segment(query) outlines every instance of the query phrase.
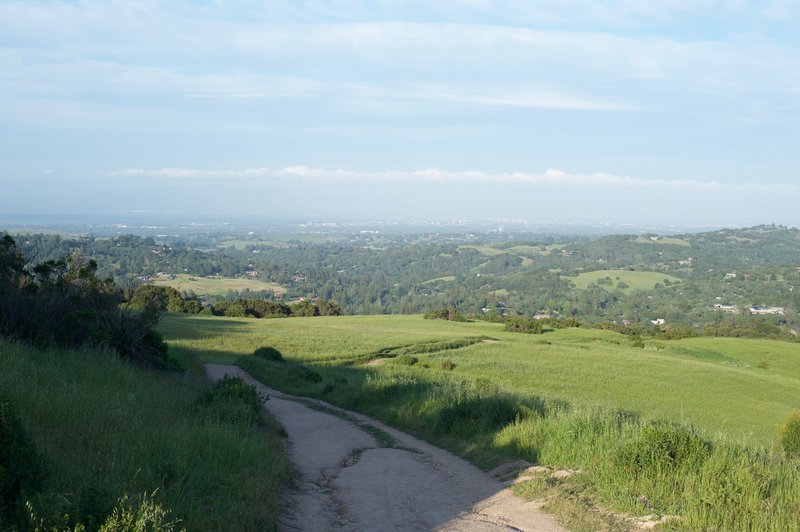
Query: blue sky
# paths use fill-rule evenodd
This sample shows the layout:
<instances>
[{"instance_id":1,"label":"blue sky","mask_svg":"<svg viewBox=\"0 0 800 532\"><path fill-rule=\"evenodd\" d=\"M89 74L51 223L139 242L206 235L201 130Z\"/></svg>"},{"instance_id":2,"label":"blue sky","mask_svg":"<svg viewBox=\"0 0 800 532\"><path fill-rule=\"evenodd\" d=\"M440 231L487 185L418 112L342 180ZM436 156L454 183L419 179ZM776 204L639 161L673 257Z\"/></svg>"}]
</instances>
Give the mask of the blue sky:
<instances>
[{"instance_id":1,"label":"blue sky","mask_svg":"<svg viewBox=\"0 0 800 532\"><path fill-rule=\"evenodd\" d=\"M0 214L138 214L222 217L236 214L266 219L525 219L534 221L741 225L773 222L800 226L800 4L794 1L696 0L610 1L547 0L375 1L4 1L0 2Z\"/></svg>"}]
</instances>

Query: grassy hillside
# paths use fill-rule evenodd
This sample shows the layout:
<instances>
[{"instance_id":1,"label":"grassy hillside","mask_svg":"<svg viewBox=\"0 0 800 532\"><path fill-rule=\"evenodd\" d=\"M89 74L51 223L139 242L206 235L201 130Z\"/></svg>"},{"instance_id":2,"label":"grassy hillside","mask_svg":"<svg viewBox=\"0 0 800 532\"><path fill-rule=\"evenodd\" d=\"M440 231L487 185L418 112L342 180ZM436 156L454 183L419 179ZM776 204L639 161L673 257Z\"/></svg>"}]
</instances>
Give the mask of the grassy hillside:
<instances>
[{"instance_id":1,"label":"grassy hillside","mask_svg":"<svg viewBox=\"0 0 800 532\"><path fill-rule=\"evenodd\" d=\"M607 287L609 289L618 288L620 282L625 283L628 287L622 288L623 292L627 292L638 289L643 290L651 290L655 288L656 283L663 283L665 279L673 283L681 282L679 278L659 272L647 271L605 270L597 270L580 274L576 277L566 277L579 289L585 289L592 283L596 284L601 283L605 278L610 278L611 282Z\"/></svg>"},{"instance_id":2,"label":"grassy hillside","mask_svg":"<svg viewBox=\"0 0 800 532\"><path fill-rule=\"evenodd\" d=\"M231 361L264 345L276 347L287 359L300 362L349 361L392 347L485 336L499 341L481 342L454 350L414 355L434 365L447 358L457 365L451 376L470 379L489 379L504 391L555 398L581 404L634 412L648 418L667 419L693 424L709 435L721 435L739 442L771 447L779 422L797 405L800 392L800 344L769 340L702 338L667 341L647 341L644 349L632 346L628 337L613 332L585 329L565 329L536 336L503 332L503 325L482 322L460 323L426 320L418 316L351 316L260 320L170 316L163 320L161 329L172 346L194 350L205 360L215 362ZM428 376L433 373L412 368L413 373Z\"/></svg>"},{"instance_id":3,"label":"grassy hillside","mask_svg":"<svg viewBox=\"0 0 800 532\"><path fill-rule=\"evenodd\" d=\"M183 274L163 275L156 278L152 284L163 286L169 286L181 292L192 292L198 295L226 295L230 290L241 291L248 289L252 291L266 290L285 293L286 289L279 284L244 278L209 277L195 276Z\"/></svg>"},{"instance_id":4,"label":"grassy hillside","mask_svg":"<svg viewBox=\"0 0 800 532\"><path fill-rule=\"evenodd\" d=\"M522 496L552 497L548 507L577 529L615 529L633 527L630 515L678 515L664 529L691 530L800 530L794 509L800 502L800 463L784 457L773 444L780 421L796 407L800 389L800 345L785 342L699 338L676 341L647 341L644 348L633 346L627 337L607 331L568 329L537 335L506 333L498 324L431 321L417 316L387 316L240 320L169 316L162 328L175 348L195 351L208 360L235 360L259 380L294 393L316 397L370 414L464 455L484 467L520 458L558 468L582 470L581 474L567 480L537 477L517 487ZM257 346L276 346L287 360L280 362L249 356Z\"/></svg>"},{"instance_id":5,"label":"grassy hillside","mask_svg":"<svg viewBox=\"0 0 800 532\"><path fill-rule=\"evenodd\" d=\"M277 491L290 479L277 428L273 423L261 428L231 414L239 408L231 402L201 404L198 399L210 385L196 369L183 374L148 371L125 364L114 354L93 350L39 350L0 339L0 398L9 402L38 448L45 464L46 476L40 492L29 496L39 518L45 519L46 529L70 528L80 521L92 529L104 520L120 497L155 493L154 500L189 530L275 530L278 511Z\"/></svg>"}]
</instances>

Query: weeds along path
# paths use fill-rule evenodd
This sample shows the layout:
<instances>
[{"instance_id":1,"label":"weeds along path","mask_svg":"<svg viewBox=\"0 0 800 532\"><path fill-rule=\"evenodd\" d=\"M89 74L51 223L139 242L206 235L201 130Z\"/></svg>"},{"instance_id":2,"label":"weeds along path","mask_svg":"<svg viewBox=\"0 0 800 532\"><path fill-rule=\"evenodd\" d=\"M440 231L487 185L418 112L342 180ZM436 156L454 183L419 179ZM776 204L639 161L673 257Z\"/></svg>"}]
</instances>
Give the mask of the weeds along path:
<instances>
[{"instance_id":1,"label":"weeds along path","mask_svg":"<svg viewBox=\"0 0 800 532\"><path fill-rule=\"evenodd\" d=\"M264 406L283 426L288 434L290 457L299 474L297 485L288 495L288 505L282 525L285 530L317 531L428 530L491 531L562 531L552 518L540 511L538 503L526 502L512 494L506 485L452 454L360 414L343 410L321 401L287 395L263 385L236 366L205 365L209 378L219 379L226 375L238 376L269 397Z\"/></svg>"}]
</instances>

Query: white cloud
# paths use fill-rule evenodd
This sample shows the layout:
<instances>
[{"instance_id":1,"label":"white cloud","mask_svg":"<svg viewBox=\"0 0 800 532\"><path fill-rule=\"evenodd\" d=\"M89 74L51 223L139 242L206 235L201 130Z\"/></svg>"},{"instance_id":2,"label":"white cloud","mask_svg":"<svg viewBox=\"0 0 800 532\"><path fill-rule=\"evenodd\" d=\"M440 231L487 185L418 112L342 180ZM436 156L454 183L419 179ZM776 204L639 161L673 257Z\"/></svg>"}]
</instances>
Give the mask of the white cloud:
<instances>
[{"instance_id":1,"label":"white cloud","mask_svg":"<svg viewBox=\"0 0 800 532\"><path fill-rule=\"evenodd\" d=\"M709 191L729 189L766 190L799 190L799 185L785 184L746 183L740 184L724 184L714 181L647 179L598 172L589 174L571 173L552 168L540 173L519 171L494 173L475 170L448 170L437 168L404 171L400 170L368 171L358 170L317 168L299 165L275 169L263 167L241 169L211 170L177 168L143 169L132 168L112 172L113 176L161 179L214 181L219 180L282 180L361 181L469 182L478 183L513 183L548 186L585 187L636 189L704 190Z\"/></svg>"}]
</instances>

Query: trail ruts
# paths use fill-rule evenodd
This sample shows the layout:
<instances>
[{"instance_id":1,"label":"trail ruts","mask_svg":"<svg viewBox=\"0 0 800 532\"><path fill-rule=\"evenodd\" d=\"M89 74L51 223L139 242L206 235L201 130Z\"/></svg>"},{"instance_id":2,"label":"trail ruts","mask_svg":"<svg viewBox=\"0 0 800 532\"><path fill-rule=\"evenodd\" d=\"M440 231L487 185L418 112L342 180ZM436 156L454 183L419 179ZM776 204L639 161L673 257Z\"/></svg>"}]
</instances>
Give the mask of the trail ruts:
<instances>
[{"instance_id":1,"label":"trail ruts","mask_svg":"<svg viewBox=\"0 0 800 532\"><path fill-rule=\"evenodd\" d=\"M452 454L360 414L342 410L320 401L289 396L260 384L237 366L206 365L206 372L214 380L227 374L241 377L271 398L264 405L288 432L290 457L299 473L297 485L287 496L287 510L280 525L285 530L319 531L426 530L492 531L559 531L563 529L534 502L526 502L512 494L506 485Z\"/></svg>"}]
</instances>

